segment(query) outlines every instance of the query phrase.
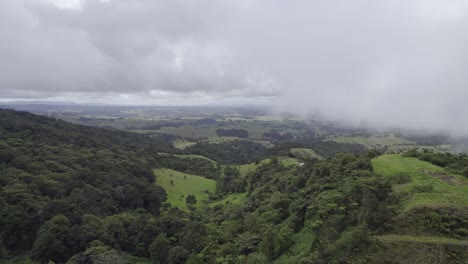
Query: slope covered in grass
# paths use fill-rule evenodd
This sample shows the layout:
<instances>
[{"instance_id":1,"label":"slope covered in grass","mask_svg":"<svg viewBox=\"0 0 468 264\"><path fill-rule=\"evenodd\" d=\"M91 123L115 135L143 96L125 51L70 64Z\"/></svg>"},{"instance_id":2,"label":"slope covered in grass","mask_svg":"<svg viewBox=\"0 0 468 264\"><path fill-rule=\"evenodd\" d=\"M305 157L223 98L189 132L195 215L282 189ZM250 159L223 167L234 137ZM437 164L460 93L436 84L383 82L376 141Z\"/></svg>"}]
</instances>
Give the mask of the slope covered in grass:
<instances>
[{"instance_id":1,"label":"slope covered in grass","mask_svg":"<svg viewBox=\"0 0 468 264\"><path fill-rule=\"evenodd\" d=\"M177 207L183 210L188 210L186 203L186 197L191 194L195 196L197 200L196 207L201 206L208 197L208 192L215 192L216 188L216 182L214 181L200 176L187 174L168 169L158 169L153 171L155 172L157 184L164 188L166 190L168 199L167 200L172 206Z\"/></svg>"},{"instance_id":2,"label":"slope covered in grass","mask_svg":"<svg viewBox=\"0 0 468 264\"><path fill-rule=\"evenodd\" d=\"M291 148L291 152L294 156L300 159L317 159L322 160L323 158L312 150L313 149L305 148Z\"/></svg>"},{"instance_id":3,"label":"slope covered in grass","mask_svg":"<svg viewBox=\"0 0 468 264\"><path fill-rule=\"evenodd\" d=\"M393 187L396 192L403 194L407 194L408 198L403 204L405 209L420 205L427 205L468 206L468 180L459 175L450 175L442 168L416 158L406 157L396 154L390 155L382 155L372 160L372 164L375 172L387 177L392 177L399 174L406 174L410 176L411 181L401 184L397 184Z\"/></svg>"},{"instance_id":4,"label":"slope covered in grass","mask_svg":"<svg viewBox=\"0 0 468 264\"><path fill-rule=\"evenodd\" d=\"M368 137L339 137L331 139L330 140L340 143L346 143L359 144L363 145L367 148L382 148L386 146L401 145L414 145L414 142L409 141L405 139L397 137L391 134L386 136L375 136L375 135Z\"/></svg>"},{"instance_id":5,"label":"slope covered in grass","mask_svg":"<svg viewBox=\"0 0 468 264\"><path fill-rule=\"evenodd\" d=\"M254 172L257 168L263 165L267 164L271 162L271 159L264 159L256 163L253 163L245 164L237 166L239 170L241 176L245 177L248 173ZM296 166L300 164L300 163L297 159L288 157L278 157L278 161L283 165L287 167L290 166Z\"/></svg>"}]
</instances>

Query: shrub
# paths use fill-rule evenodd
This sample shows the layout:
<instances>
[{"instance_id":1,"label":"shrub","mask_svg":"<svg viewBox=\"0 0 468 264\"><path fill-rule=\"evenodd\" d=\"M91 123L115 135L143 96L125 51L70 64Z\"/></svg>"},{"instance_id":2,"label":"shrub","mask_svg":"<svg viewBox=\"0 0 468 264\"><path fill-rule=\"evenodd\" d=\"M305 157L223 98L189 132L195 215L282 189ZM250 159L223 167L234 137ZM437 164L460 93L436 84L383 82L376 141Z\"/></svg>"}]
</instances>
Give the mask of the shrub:
<instances>
[{"instance_id":1,"label":"shrub","mask_svg":"<svg viewBox=\"0 0 468 264\"><path fill-rule=\"evenodd\" d=\"M399 173L388 176L388 179L391 184L402 184L411 182L411 177L409 174L405 173Z\"/></svg>"}]
</instances>

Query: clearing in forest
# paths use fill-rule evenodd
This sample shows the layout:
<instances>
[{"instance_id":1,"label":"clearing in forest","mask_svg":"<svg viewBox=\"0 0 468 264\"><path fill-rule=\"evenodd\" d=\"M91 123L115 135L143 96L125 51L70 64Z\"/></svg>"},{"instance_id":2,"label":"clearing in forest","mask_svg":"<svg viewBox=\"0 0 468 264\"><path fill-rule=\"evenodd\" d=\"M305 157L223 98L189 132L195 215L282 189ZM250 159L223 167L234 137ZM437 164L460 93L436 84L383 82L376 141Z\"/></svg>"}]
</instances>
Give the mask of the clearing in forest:
<instances>
[{"instance_id":1,"label":"clearing in forest","mask_svg":"<svg viewBox=\"0 0 468 264\"><path fill-rule=\"evenodd\" d=\"M216 190L216 182L213 180L202 177L203 176L192 175L168 169L157 169L153 171L156 176L156 182L167 191L167 201L174 207L184 210L188 210L186 203L186 197L191 194L195 196L197 201L196 206L198 207L204 204L204 203L208 198L208 192L214 193Z\"/></svg>"},{"instance_id":2,"label":"clearing in forest","mask_svg":"<svg viewBox=\"0 0 468 264\"><path fill-rule=\"evenodd\" d=\"M388 147L398 145L415 145L415 143L395 136L392 134L385 136L375 136L375 135L368 137L340 137L329 139L338 143L360 144L370 149L373 148L383 148L386 146Z\"/></svg>"}]
</instances>

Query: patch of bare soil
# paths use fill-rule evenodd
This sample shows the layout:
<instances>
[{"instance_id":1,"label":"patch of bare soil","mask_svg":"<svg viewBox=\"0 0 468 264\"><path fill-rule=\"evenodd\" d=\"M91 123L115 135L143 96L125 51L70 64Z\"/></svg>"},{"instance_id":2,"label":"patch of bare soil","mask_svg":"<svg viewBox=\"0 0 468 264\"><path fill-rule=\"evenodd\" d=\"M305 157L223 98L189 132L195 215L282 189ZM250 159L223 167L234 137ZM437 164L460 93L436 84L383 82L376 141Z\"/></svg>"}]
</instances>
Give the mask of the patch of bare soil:
<instances>
[{"instance_id":1,"label":"patch of bare soil","mask_svg":"<svg viewBox=\"0 0 468 264\"><path fill-rule=\"evenodd\" d=\"M455 185L462 186L467 185L462 181L460 180L456 177L452 175L450 175L444 172L437 172L425 171L423 172L433 177L440 179L445 182L451 185Z\"/></svg>"}]
</instances>

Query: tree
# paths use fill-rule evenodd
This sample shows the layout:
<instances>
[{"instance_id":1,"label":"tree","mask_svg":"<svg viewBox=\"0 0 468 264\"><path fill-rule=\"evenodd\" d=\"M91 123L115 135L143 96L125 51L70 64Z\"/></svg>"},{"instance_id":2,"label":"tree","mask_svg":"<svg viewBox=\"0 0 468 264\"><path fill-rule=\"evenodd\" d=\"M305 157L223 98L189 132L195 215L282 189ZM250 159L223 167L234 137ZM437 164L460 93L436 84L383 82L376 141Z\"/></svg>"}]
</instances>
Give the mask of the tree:
<instances>
[{"instance_id":1,"label":"tree","mask_svg":"<svg viewBox=\"0 0 468 264\"><path fill-rule=\"evenodd\" d=\"M171 264L177 264L186 263L189 257L189 252L184 248L180 246L175 246L177 247L173 247L169 252L168 263Z\"/></svg>"},{"instance_id":2,"label":"tree","mask_svg":"<svg viewBox=\"0 0 468 264\"><path fill-rule=\"evenodd\" d=\"M149 247L148 252L152 261L156 264L164 264L168 263L169 252L170 248L169 242L167 240L163 235L159 235Z\"/></svg>"},{"instance_id":3,"label":"tree","mask_svg":"<svg viewBox=\"0 0 468 264\"><path fill-rule=\"evenodd\" d=\"M186 249L190 252L194 251L199 252L203 247L204 242L206 238L207 232L206 228L203 224L195 222L191 222L184 228L181 234L181 239L179 245L183 246Z\"/></svg>"},{"instance_id":4,"label":"tree","mask_svg":"<svg viewBox=\"0 0 468 264\"><path fill-rule=\"evenodd\" d=\"M64 263L74 254L68 244L69 237L71 229L71 225L67 217L61 213L59 215L55 216L41 227L38 232L38 236L33 246L33 258L39 260L43 263L47 263L51 260L56 263Z\"/></svg>"},{"instance_id":5,"label":"tree","mask_svg":"<svg viewBox=\"0 0 468 264\"><path fill-rule=\"evenodd\" d=\"M272 232L268 231L264 235L262 240L260 244L260 249L261 251L267 258L270 261L274 259L279 256L281 248L281 245L277 237Z\"/></svg>"},{"instance_id":6,"label":"tree","mask_svg":"<svg viewBox=\"0 0 468 264\"><path fill-rule=\"evenodd\" d=\"M195 205L197 201L195 196L191 194L189 194L186 198L186 202L187 206L194 205Z\"/></svg>"}]
</instances>

